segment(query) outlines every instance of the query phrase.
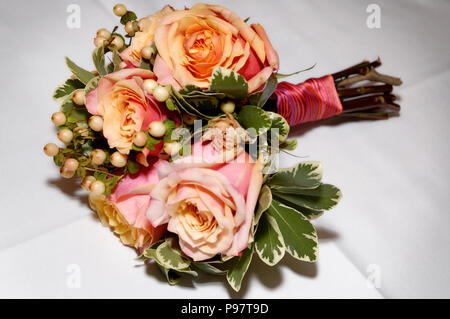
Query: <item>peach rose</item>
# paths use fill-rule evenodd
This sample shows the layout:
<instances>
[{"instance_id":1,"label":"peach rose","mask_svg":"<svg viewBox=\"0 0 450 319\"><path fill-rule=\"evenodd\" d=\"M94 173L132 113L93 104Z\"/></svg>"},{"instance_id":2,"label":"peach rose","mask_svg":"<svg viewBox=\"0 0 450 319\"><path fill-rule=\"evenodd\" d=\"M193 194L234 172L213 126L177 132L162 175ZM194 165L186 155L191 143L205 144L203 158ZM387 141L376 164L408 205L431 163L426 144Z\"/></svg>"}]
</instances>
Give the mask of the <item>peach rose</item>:
<instances>
[{"instance_id":1,"label":"peach rose","mask_svg":"<svg viewBox=\"0 0 450 319\"><path fill-rule=\"evenodd\" d=\"M158 240L166 231L166 226L153 227L147 218L146 213L151 201L149 194L150 191L159 180L156 168L159 164L158 162L150 168L141 169L139 173L134 175L127 175L120 181L114 189L111 195L107 198L103 195L96 195L92 193L89 196L89 202L91 207L97 214L103 225L111 228L120 238L121 242L125 245L131 246L138 249L147 247Z\"/></svg>"},{"instance_id":2,"label":"peach rose","mask_svg":"<svg viewBox=\"0 0 450 319\"><path fill-rule=\"evenodd\" d=\"M260 189L262 185L262 165L260 161L254 162L246 152L242 152L234 159L226 163L217 163L221 155L210 143L197 142L194 146L192 155L186 156L171 163L164 162L157 168L161 179L151 192L152 201L146 214L153 226L168 225L168 231L178 234L180 247L185 254L196 261L204 260L219 254L235 256L248 246L249 231Z\"/></svg>"},{"instance_id":3,"label":"peach rose","mask_svg":"<svg viewBox=\"0 0 450 319\"><path fill-rule=\"evenodd\" d=\"M91 114L102 116L104 121L103 128L103 134L108 141L109 146L124 154L128 154L132 148L132 138L135 132L146 130L152 121L159 120L163 120L167 118L167 111L164 104L160 103L151 95L146 93L143 87L143 80L148 79L155 79L154 75L151 71L135 68L121 70L107 75L101 78L97 88L90 92L86 100L86 105L87 109ZM159 152L162 146L162 142L156 146L155 154ZM148 153L154 154L145 149L145 157Z\"/></svg>"},{"instance_id":4,"label":"peach rose","mask_svg":"<svg viewBox=\"0 0 450 319\"><path fill-rule=\"evenodd\" d=\"M139 67L141 58L141 51L144 47L149 46L153 44L154 34L158 23L160 19L166 15L174 10L170 5L166 5L163 9L152 15L146 17L139 20L138 23L140 30L136 33L130 46L123 51L122 51L120 55L123 60L128 62L137 67Z\"/></svg>"},{"instance_id":5,"label":"peach rose","mask_svg":"<svg viewBox=\"0 0 450 319\"><path fill-rule=\"evenodd\" d=\"M272 46L262 26L258 24L249 26L233 12L219 5L196 4L190 9L170 12L159 20L154 35L154 42L158 51L154 67L154 71L161 85L171 84L174 88L178 89L187 85L195 85L202 88L208 88L209 86L213 69L218 66L233 70L241 74L247 79L249 86L249 92L253 92L262 86L274 71L278 69L279 63L278 55Z\"/></svg>"}]
</instances>

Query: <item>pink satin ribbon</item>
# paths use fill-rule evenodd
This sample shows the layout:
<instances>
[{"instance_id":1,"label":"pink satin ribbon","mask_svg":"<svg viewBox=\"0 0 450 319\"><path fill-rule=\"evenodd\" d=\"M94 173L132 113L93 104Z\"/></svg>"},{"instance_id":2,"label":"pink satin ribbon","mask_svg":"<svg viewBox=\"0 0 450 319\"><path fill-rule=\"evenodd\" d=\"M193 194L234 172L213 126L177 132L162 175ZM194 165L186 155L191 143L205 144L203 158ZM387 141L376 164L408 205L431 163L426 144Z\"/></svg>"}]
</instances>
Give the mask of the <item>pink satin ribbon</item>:
<instances>
[{"instance_id":1,"label":"pink satin ribbon","mask_svg":"<svg viewBox=\"0 0 450 319\"><path fill-rule=\"evenodd\" d=\"M286 82L280 82L277 87L275 94L277 98L277 112L287 119L288 123L292 126L303 123L324 119L338 114L342 112L342 105L335 87L334 80L331 74L320 78L313 78L296 85Z\"/></svg>"}]
</instances>

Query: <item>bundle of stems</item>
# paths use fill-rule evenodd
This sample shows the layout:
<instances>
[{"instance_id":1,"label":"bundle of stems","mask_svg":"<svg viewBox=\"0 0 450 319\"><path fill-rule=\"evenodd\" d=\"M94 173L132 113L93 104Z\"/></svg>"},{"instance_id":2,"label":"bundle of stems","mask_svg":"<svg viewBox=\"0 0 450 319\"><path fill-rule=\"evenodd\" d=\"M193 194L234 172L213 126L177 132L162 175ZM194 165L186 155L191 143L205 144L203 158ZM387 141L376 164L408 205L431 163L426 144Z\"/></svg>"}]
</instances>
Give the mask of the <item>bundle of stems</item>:
<instances>
[{"instance_id":1,"label":"bundle of stems","mask_svg":"<svg viewBox=\"0 0 450 319\"><path fill-rule=\"evenodd\" d=\"M399 112L401 107L395 102L396 96L392 94L393 86L398 86L402 84L401 79L396 77L379 73L375 70L382 64L379 58L373 62L365 61L333 74L332 75L335 81L336 87L343 106L343 111L340 116L348 116L371 119L384 119Z\"/></svg>"}]
</instances>

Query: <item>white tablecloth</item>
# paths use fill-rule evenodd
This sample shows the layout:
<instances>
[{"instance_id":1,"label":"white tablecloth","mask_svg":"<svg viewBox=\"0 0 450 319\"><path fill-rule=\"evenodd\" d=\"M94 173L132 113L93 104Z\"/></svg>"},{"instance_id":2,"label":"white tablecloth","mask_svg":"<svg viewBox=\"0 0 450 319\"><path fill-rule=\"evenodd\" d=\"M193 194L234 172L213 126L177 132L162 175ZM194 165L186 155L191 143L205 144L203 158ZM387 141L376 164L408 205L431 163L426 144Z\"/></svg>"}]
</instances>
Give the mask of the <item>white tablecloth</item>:
<instances>
[{"instance_id":1,"label":"white tablecloth","mask_svg":"<svg viewBox=\"0 0 450 319\"><path fill-rule=\"evenodd\" d=\"M102 26L110 28L118 22L112 11L113 1L75 1L81 7L81 29L70 29L66 26L67 8L74 1L28 1L0 2L0 31L3 36L0 51L1 78L0 139L1 143L0 188L0 297L129 297L162 298L227 297L310 298L450 297L450 243L449 176L449 120L450 44L448 40L450 1L377 1L381 9L381 29L371 29L366 26L368 1L215 1L264 26L281 58L281 73L287 73L318 63L313 70L289 79L298 82L310 77L331 73L366 59L382 56L383 65L380 71L402 76L405 85L395 90L401 96L402 116L385 121L329 122L295 128L291 134L300 142L295 154L309 160L320 160L324 167L324 180L340 186L345 196L339 206L316 222L321 241L319 262L315 265L298 263L288 257L277 269L271 269L255 260L239 294L233 293L222 280L204 275L195 283L187 280L175 287L168 286L156 268L138 267L132 250L121 245L116 237L100 225L86 205L86 194L72 181L61 180L57 169L41 150L45 143L57 140L49 117L58 107L51 97L54 87L70 75L62 59L66 54L82 66L91 67L90 52L95 31ZM126 1L126 5L142 16L160 9L166 1ZM369 288L367 278L373 278L374 268L381 281L378 288ZM283 154L280 165L289 166L299 159ZM170 1L178 9L195 1ZM74 287L73 275L80 275Z\"/></svg>"}]
</instances>

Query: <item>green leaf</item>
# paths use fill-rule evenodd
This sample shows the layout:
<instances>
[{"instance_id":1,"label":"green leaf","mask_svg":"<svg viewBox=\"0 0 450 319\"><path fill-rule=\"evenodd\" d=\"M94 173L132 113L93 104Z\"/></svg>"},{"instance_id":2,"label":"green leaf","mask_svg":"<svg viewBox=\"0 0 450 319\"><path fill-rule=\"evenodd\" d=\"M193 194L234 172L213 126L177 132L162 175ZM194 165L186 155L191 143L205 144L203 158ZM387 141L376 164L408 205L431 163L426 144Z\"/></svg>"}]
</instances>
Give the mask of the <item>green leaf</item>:
<instances>
[{"instance_id":1,"label":"green leaf","mask_svg":"<svg viewBox=\"0 0 450 319\"><path fill-rule=\"evenodd\" d=\"M166 100L166 106L169 111L174 111L178 110L178 109L173 100L174 99L168 98L170 99Z\"/></svg>"},{"instance_id":2,"label":"green leaf","mask_svg":"<svg viewBox=\"0 0 450 319\"><path fill-rule=\"evenodd\" d=\"M258 255L263 262L270 266L274 266L284 257L285 251L285 246L284 241L277 223L273 217L265 213L260 219L255 237L255 249Z\"/></svg>"},{"instance_id":3,"label":"green leaf","mask_svg":"<svg viewBox=\"0 0 450 319\"><path fill-rule=\"evenodd\" d=\"M319 186L322 178L322 167L320 162L307 162L302 162L288 168L279 169L268 181L268 185L271 187L272 191L280 189L287 189L291 188L296 189L308 189L315 188Z\"/></svg>"},{"instance_id":4,"label":"green leaf","mask_svg":"<svg viewBox=\"0 0 450 319\"><path fill-rule=\"evenodd\" d=\"M238 122L246 129L252 128L256 130L256 135L262 134L269 130L272 124L272 120L270 118L269 114L261 108L257 106L249 105L244 105L241 109L238 115Z\"/></svg>"},{"instance_id":5,"label":"green leaf","mask_svg":"<svg viewBox=\"0 0 450 319\"><path fill-rule=\"evenodd\" d=\"M238 100L242 100L248 97L248 84L244 77L236 72L231 70L220 67L216 67L212 73L212 77L210 87L210 91L216 92L225 93L227 97Z\"/></svg>"},{"instance_id":6,"label":"green leaf","mask_svg":"<svg viewBox=\"0 0 450 319\"><path fill-rule=\"evenodd\" d=\"M83 89L84 88L84 84L80 81L77 79L69 79L66 81L60 86L56 89L53 95L53 97L58 103L62 103L65 99L72 95L73 92L79 89Z\"/></svg>"},{"instance_id":7,"label":"green leaf","mask_svg":"<svg viewBox=\"0 0 450 319\"><path fill-rule=\"evenodd\" d=\"M121 17L120 22L123 26L124 25L129 21L133 21L137 19L137 17L135 13L131 11L128 11Z\"/></svg>"},{"instance_id":8,"label":"green leaf","mask_svg":"<svg viewBox=\"0 0 450 319\"><path fill-rule=\"evenodd\" d=\"M340 200L342 196L340 190L336 187L332 185L328 184L322 184L318 187L313 189L303 189L299 188L295 189L289 188L272 189L273 195L291 203L299 207L303 207L307 209L318 211L323 211L329 210L336 206Z\"/></svg>"},{"instance_id":9,"label":"green leaf","mask_svg":"<svg viewBox=\"0 0 450 319\"><path fill-rule=\"evenodd\" d=\"M228 271L224 271L213 266L209 263L205 262L191 262L191 265L200 271L201 271L208 274L215 275L225 275L227 272Z\"/></svg>"},{"instance_id":10,"label":"green leaf","mask_svg":"<svg viewBox=\"0 0 450 319\"><path fill-rule=\"evenodd\" d=\"M140 168L140 164L137 163L133 161L129 160L128 159L127 166L128 172L131 174L135 174L139 172Z\"/></svg>"},{"instance_id":11,"label":"green leaf","mask_svg":"<svg viewBox=\"0 0 450 319\"><path fill-rule=\"evenodd\" d=\"M277 73L276 77L279 78L283 78L295 75L303 72L308 71L312 69L316 66L317 63L313 63L315 64L310 67L293 73L287 74L285 74Z\"/></svg>"},{"instance_id":12,"label":"green leaf","mask_svg":"<svg viewBox=\"0 0 450 319\"><path fill-rule=\"evenodd\" d=\"M169 269L168 269L162 266L158 263L157 263L159 268L166 278L166 279L170 285L175 285L179 283L182 277L180 277L182 276L173 270Z\"/></svg>"},{"instance_id":13,"label":"green leaf","mask_svg":"<svg viewBox=\"0 0 450 319\"><path fill-rule=\"evenodd\" d=\"M100 76L103 76L107 74L108 73L105 67L105 60L104 55L105 53L104 48L102 45L95 48L92 54L93 62Z\"/></svg>"},{"instance_id":14,"label":"green leaf","mask_svg":"<svg viewBox=\"0 0 450 319\"><path fill-rule=\"evenodd\" d=\"M285 150L292 151L296 149L298 144L298 141L295 139L287 141L286 141L280 145L280 149Z\"/></svg>"},{"instance_id":15,"label":"green leaf","mask_svg":"<svg viewBox=\"0 0 450 319\"><path fill-rule=\"evenodd\" d=\"M95 77L95 75L88 71L84 69L83 69L77 65L67 57L66 58L66 63L71 72L84 84L87 84L91 79Z\"/></svg>"},{"instance_id":16,"label":"green leaf","mask_svg":"<svg viewBox=\"0 0 450 319\"><path fill-rule=\"evenodd\" d=\"M164 142L168 142L172 141L172 133L175 128L176 128L175 123L173 120L167 119L163 122L166 128L166 132L164 138Z\"/></svg>"},{"instance_id":17,"label":"green leaf","mask_svg":"<svg viewBox=\"0 0 450 319\"><path fill-rule=\"evenodd\" d=\"M154 147L162 141L158 139L153 137L147 132L146 131L147 137L147 144L146 142L145 148L146 148L153 151L153 150L157 149Z\"/></svg>"},{"instance_id":18,"label":"green leaf","mask_svg":"<svg viewBox=\"0 0 450 319\"><path fill-rule=\"evenodd\" d=\"M318 241L316 232L313 226L303 214L290 207L280 203L274 199L266 213L275 219L283 238L287 252L295 258L299 260L310 262L316 261L318 253Z\"/></svg>"},{"instance_id":19,"label":"green leaf","mask_svg":"<svg viewBox=\"0 0 450 319\"><path fill-rule=\"evenodd\" d=\"M276 89L278 82L276 77L273 73L269 78L264 87L261 91L253 93L249 96L249 104L258 106L263 107L266 103L268 99L272 96Z\"/></svg>"},{"instance_id":20,"label":"green leaf","mask_svg":"<svg viewBox=\"0 0 450 319\"><path fill-rule=\"evenodd\" d=\"M182 270L189 267L189 261L185 259L181 256L181 253L173 248L173 238L168 238L165 242L160 245L156 250L156 258L159 263L166 268L171 269L178 270Z\"/></svg>"},{"instance_id":21,"label":"green leaf","mask_svg":"<svg viewBox=\"0 0 450 319\"><path fill-rule=\"evenodd\" d=\"M247 271L252 259L253 251L253 246L245 249L239 257L235 257L235 262L228 271L226 278L231 287L237 292L240 290L242 281Z\"/></svg>"},{"instance_id":22,"label":"green leaf","mask_svg":"<svg viewBox=\"0 0 450 319\"><path fill-rule=\"evenodd\" d=\"M286 140L288 136L290 129L290 127L288 123L284 117L277 113L271 112L267 112L272 121L271 130L274 129L278 129L278 139L280 144L284 143Z\"/></svg>"},{"instance_id":23,"label":"green leaf","mask_svg":"<svg viewBox=\"0 0 450 319\"><path fill-rule=\"evenodd\" d=\"M150 60L147 60L143 58L141 58L140 62L140 66L138 66L142 69L149 70L151 70L151 65L149 61Z\"/></svg>"}]
</instances>

